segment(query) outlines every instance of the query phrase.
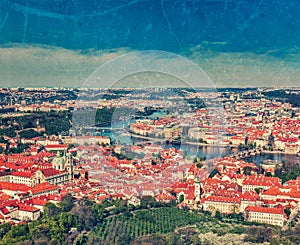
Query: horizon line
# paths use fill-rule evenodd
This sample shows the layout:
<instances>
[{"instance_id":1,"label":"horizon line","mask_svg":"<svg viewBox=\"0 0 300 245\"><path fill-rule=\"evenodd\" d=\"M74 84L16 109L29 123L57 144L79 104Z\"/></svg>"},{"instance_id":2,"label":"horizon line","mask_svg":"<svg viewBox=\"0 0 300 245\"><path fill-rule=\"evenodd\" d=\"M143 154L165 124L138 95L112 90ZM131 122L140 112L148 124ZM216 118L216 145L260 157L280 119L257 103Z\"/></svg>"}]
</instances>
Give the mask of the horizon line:
<instances>
[{"instance_id":1,"label":"horizon line","mask_svg":"<svg viewBox=\"0 0 300 245\"><path fill-rule=\"evenodd\" d=\"M276 89L300 89L300 85L298 86L286 86L282 85L284 86L243 86L239 87L235 86L231 87L230 86L218 87L192 87L194 88L188 87L167 87L169 86L164 87L156 86L142 88L144 87L131 87L127 86L121 87L83 87L73 86L75 87L69 86L68 87L62 86L24 86L11 86L13 87L7 86L0 86L0 89L52 89L149 89L162 88L160 89L166 88L175 89L173 88L182 89L253 89L258 88L256 89L262 88L271 89L269 88Z\"/></svg>"}]
</instances>

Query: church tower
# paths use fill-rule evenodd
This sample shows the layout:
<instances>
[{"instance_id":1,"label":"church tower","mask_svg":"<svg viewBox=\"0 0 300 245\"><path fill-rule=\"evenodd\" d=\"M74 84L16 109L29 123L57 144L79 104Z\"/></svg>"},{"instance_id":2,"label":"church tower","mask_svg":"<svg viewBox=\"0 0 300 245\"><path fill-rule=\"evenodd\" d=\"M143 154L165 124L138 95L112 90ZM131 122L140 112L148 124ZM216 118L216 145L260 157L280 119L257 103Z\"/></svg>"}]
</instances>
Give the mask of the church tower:
<instances>
[{"instance_id":1,"label":"church tower","mask_svg":"<svg viewBox=\"0 0 300 245\"><path fill-rule=\"evenodd\" d=\"M52 161L52 165L54 169L62 171L63 169L64 171L65 165L65 158L62 156L61 156L59 151L57 151L57 154Z\"/></svg>"},{"instance_id":2,"label":"church tower","mask_svg":"<svg viewBox=\"0 0 300 245\"><path fill-rule=\"evenodd\" d=\"M73 155L70 153L68 153L66 157L65 166L65 170L69 172L68 173L69 180L72 180L74 176L74 170Z\"/></svg>"},{"instance_id":3,"label":"church tower","mask_svg":"<svg viewBox=\"0 0 300 245\"><path fill-rule=\"evenodd\" d=\"M200 201L201 187L200 181L199 181L197 177L194 182L195 190L194 189L194 194L196 198L196 202L199 201Z\"/></svg>"},{"instance_id":4,"label":"church tower","mask_svg":"<svg viewBox=\"0 0 300 245\"><path fill-rule=\"evenodd\" d=\"M63 156L61 156L59 151L58 151L56 156L52 161L52 167L57 170L62 171L67 171L68 173L68 179L71 180L73 179L74 175L74 168L73 155L70 153L66 153L64 150Z\"/></svg>"}]
</instances>

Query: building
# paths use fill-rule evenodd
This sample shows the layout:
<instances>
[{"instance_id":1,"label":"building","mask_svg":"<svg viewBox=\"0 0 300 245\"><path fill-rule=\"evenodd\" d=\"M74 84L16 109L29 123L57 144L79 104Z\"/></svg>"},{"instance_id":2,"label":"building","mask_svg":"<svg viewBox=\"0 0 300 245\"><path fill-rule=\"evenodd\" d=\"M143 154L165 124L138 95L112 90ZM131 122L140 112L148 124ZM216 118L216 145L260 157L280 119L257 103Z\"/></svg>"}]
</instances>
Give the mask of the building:
<instances>
[{"instance_id":1,"label":"building","mask_svg":"<svg viewBox=\"0 0 300 245\"><path fill-rule=\"evenodd\" d=\"M261 198L255 191L250 191L252 192L247 192L243 194L240 195L241 201L241 209L242 213L248 206L261 206L263 202Z\"/></svg>"},{"instance_id":2,"label":"building","mask_svg":"<svg viewBox=\"0 0 300 245\"><path fill-rule=\"evenodd\" d=\"M10 180L11 172L7 171L1 171L0 174L0 182L9 182Z\"/></svg>"},{"instance_id":3,"label":"building","mask_svg":"<svg viewBox=\"0 0 300 245\"><path fill-rule=\"evenodd\" d=\"M64 152L63 156L60 156L60 154L58 151L56 156L52 161L52 165L54 169L60 171L64 171L68 173L68 178L66 179L70 180L73 179L74 175L74 168L73 157L71 153L67 154L67 156Z\"/></svg>"},{"instance_id":4,"label":"building","mask_svg":"<svg viewBox=\"0 0 300 245\"><path fill-rule=\"evenodd\" d=\"M261 197L265 200L271 200L276 201L277 199L281 199L293 201L293 200L300 201L300 192L295 188L297 187L284 187L280 188L276 187L271 187L271 188L261 193Z\"/></svg>"},{"instance_id":5,"label":"building","mask_svg":"<svg viewBox=\"0 0 300 245\"><path fill-rule=\"evenodd\" d=\"M267 177L263 175L251 175L244 179L242 183L242 193L244 193L249 191L253 191L257 189L261 189L266 190L274 186L281 187L281 181L279 178L275 177Z\"/></svg>"},{"instance_id":6,"label":"building","mask_svg":"<svg viewBox=\"0 0 300 245\"><path fill-rule=\"evenodd\" d=\"M47 195L54 195L59 193L60 188L58 186L49 184L50 183L44 182L40 184L38 184L32 188L31 188L29 192L30 192L32 197Z\"/></svg>"},{"instance_id":7,"label":"building","mask_svg":"<svg viewBox=\"0 0 300 245\"><path fill-rule=\"evenodd\" d=\"M50 152L57 152L59 151L64 152L68 149L68 145L64 144L49 144L45 146L45 149Z\"/></svg>"},{"instance_id":8,"label":"building","mask_svg":"<svg viewBox=\"0 0 300 245\"><path fill-rule=\"evenodd\" d=\"M97 144L101 144L110 145L110 139L109 137L101 136L77 136L72 138L73 142L71 143L76 144L82 145L87 144L93 144L93 145Z\"/></svg>"},{"instance_id":9,"label":"building","mask_svg":"<svg viewBox=\"0 0 300 245\"><path fill-rule=\"evenodd\" d=\"M195 190L194 189L195 200L196 202L200 201L201 189L201 184L199 180L198 179L197 177L194 182Z\"/></svg>"},{"instance_id":10,"label":"building","mask_svg":"<svg viewBox=\"0 0 300 245\"><path fill-rule=\"evenodd\" d=\"M15 214L14 218L16 218L22 221L33 220L37 220L40 216L41 212L40 209L37 208L29 205L19 204L18 205L18 210Z\"/></svg>"},{"instance_id":11,"label":"building","mask_svg":"<svg viewBox=\"0 0 300 245\"><path fill-rule=\"evenodd\" d=\"M17 172L13 172L10 176L10 178L9 182L11 183L24 184L28 186L34 186L34 182L33 178L32 178L34 174L32 172L18 171Z\"/></svg>"},{"instance_id":12,"label":"building","mask_svg":"<svg viewBox=\"0 0 300 245\"><path fill-rule=\"evenodd\" d=\"M167 139L175 139L180 137L182 133L182 127L181 127L178 125L172 125L164 127L163 132L164 130L164 137Z\"/></svg>"},{"instance_id":13,"label":"building","mask_svg":"<svg viewBox=\"0 0 300 245\"><path fill-rule=\"evenodd\" d=\"M152 133L153 127L144 123L138 122L140 123L132 123L130 126L130 132L132 132L132 133L144 136L148 136Z\"/></svg>"},{"instance_id":14,"label":"building","mask_svg":"<svg viewBox=\"0 0 300 245\"><path fill-rule=\"evenodd\" d=\"M34 185L40 184L44 182L49 182L47 183L55 185L60 184L64 184L68 182L69 180L69 174L67 171L63 171L57 170L53 168L50 168L46 169L41 169L36 171L34 177L33 176Z\"/></svg>"},{"instance_id":15,"label":"building","mask_svg":"<svg viewBox=\"0 0 300 245\"><path fill-rule=\"evenodd\" d=\"M285 218L285 216L284 212L282 208L259 207L256 206L248 206L245 210L245 217L247 221L254 222L264 223L273 225L282 226L283 226Z\"/></svg>"},{"instance_id":16,"label":"building","mask_svg":"<svg viewBox=\"0 0 300 245\"><path fill-rule=\"evenodd\" d=\"M133 196L128 200L128 205L139 206L141 203L141 199L137 198L139 197Z\"/></svg>"},{"instance_id":17,"label":"building","mask_svg":"<svg viewBox=\"0 0 300 245\"><path fill-rule=\"evenodd\" d=\"M12 196L16 195L20 193L28 193L31 187L28 186L24 184L13 183L5 182L0 182L0 190L4 193L8 195Z\"/></svg>"},{"instance_id":18,"label":"building","mask_svg":"<svg viewBox=\"0 0 300 245\"><path fill-rule=\"evenodd\" d=\"M240 198L236 197L232 197L214 196L208 196L210 197L202 198L201 200L202 206L205 211L208 211L213 212L218 211L222 213L239 213L240 211Z\"/></svg>"}]
</instances>

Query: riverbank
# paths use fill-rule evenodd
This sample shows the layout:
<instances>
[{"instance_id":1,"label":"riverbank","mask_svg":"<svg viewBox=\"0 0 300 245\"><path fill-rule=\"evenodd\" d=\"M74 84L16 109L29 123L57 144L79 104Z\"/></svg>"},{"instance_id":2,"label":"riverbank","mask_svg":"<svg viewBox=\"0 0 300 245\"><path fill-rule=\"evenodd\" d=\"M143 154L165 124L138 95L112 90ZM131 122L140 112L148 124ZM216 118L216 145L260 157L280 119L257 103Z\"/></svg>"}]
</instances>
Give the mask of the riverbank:
<instances>
[{"instance_id":1,"label":"riverbank","mask_svg":"<svg viewBox=\"0 0 300 245\"><path fill-rule=\"evenodd\" d=\"M141 139L149 141L149 143L154 142L152 143L161 142L170 142L171 145L174 140L170 139L162 138L156 138L145 136L140 135L130 132L129 135L134 138ZM181 144L192 145L206 147L216 147L221 148L234 147L236 146L228 145L212 144L196 142L189 141L181 142L179 139L179 141ZM145 143L147 143L146 141Z\"/></svg>"},{"instance_id":2,"label":"riverbank","mask_svg":"<svg viewBox=\"0 0 300 245\"><path fill-rule=\"evenodd\" d=\"M186 144L191 145L200 146L213 147L224 148L231 147L235 147L231 145L224 145L216 144L212 144L204 143L196 142L186 141L188 142L184 142L181 144Z\"/></svg>"},{"instance_id":3,"label":"riverbank","mask_svg":"<svg viewBox=\"0 0 300 245\"><path fill-rule=\"evenodd\" d=\"M237 148L240 146L231 144L230 145L226 144L214 144L204 143L189 141L178 141L182 144L198 146L207 147L211 147L226 148L230 147L231 148ZM133 132L131 132L127 134L134 138L146 140L150 142L170 142L170 145L174 140L171 139L159 138L144 136L132 133ZM254 150L256 149L259 150L256 154L281 154L294 155L298 155L298 153L292 153L276 150L272 151L268 150L263 150L256 148L251 149Z\"/></svg>"},{"instance_id":4,"label":"riverbank","mask_svg":"<svg viewBox=\"0 0 300 245\"><path fill-rule=\"evenodd\" d=\"M298 153L292 153L280 151L276 150L277 151L263 150L262 149L261 153L266 154L276 154L291 155L298 155Z\"/></svg>"}]
</instances>

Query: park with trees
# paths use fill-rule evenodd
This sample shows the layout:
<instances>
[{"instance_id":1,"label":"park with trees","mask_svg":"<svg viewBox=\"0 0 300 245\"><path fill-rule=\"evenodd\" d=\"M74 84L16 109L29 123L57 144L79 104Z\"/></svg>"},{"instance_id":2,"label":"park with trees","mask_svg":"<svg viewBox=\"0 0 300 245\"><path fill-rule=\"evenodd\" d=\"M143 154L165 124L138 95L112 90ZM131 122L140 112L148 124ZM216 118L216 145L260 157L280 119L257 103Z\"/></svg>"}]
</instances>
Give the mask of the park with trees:
<instances>
[{"instance_id":1,"label":"park with trees","mask_svg":"<svg viewBox=\"0 0 300 245\"><path fill-rule=\"evenodd\" d=\"M289 237L290 234L300 234L300 226L291 227L285 231L281 231L279 227L244 221L243 214L231 214L227 215L217 212L213 215L207 211L196 210L192 211L185 208L178 208L175 203L168 204L156 201L153 197L143 197L139 206L134 206L130 205L124 200L115 200L111 199L105 200L100 204L86 198L80 200L76 200L69 194L64 196L61 202L57 204L49 203L45 205L43 214L41 218L35 221L13 225L7 223L0 225L0 244L77 244L139 244L149 241L158 241L157 244L212 244L205 240L199 238L203 235L212 233L220 237L226 235L241 236L242 241L257 244L267 242L270 244L299 244L300 238L294 235Z\"/></svg>"}]
</instances>

